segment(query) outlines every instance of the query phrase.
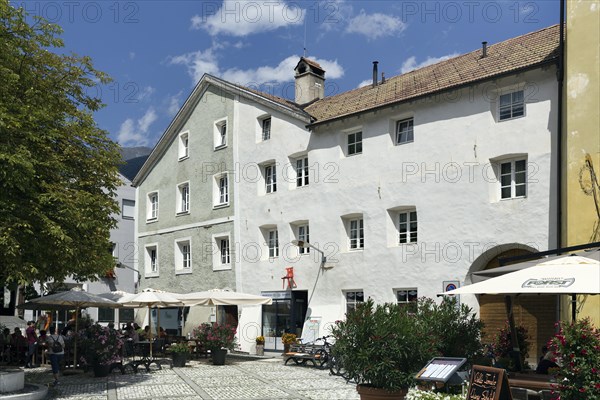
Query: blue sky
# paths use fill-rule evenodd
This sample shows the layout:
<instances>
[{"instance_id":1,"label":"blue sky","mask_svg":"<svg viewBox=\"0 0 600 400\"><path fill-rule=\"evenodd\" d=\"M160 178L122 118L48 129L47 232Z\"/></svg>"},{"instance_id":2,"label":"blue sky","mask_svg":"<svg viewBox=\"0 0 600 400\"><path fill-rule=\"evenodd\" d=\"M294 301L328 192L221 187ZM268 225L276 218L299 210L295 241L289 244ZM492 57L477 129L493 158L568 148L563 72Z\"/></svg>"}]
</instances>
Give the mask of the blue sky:
<instances>
[{"instance_id":1,"label":"blue sky","mask_svg":"<svg viewBox=\"0 0 600 400\"><path fill-rule=\"evenodd\" d=\"M154 146L203 73L209 73L239 84L256 87L280 96L293 98L293 68L307 46L306 56L317 60L326 70L326 94L333 94L356 88L372 77L372 61L379 60L379 71L390 77L450 57L478 49L485 40L491 44L555 24L559 21L559 0L536 1L352 1L348 0L316 1L259 0L255 1L216 0L212 1L29 1L12 1L13 5L24 6L30 14L43 16L63 27L66 50L92 57L96 68L108 73L115 81L97 90L107 107L95 114L99 125L110 132L111 138L124 146Z\"/></svg>"}]
</instances>

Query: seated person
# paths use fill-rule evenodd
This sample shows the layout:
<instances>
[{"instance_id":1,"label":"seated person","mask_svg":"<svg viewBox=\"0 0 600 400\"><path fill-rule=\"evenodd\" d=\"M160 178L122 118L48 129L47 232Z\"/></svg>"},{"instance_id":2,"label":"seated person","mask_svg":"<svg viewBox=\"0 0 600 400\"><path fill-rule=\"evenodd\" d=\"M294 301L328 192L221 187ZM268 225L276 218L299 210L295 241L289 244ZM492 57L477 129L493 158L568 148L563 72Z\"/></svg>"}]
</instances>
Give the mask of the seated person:
<instances>
[{"instance_id":1,"label":"seated person","mask_svg":"<svg viewBox=\"0 0 600 400\"><path fill-rule=\"evenodd\" d=\"M161 338L167 338L167 334L163 327L161 327L159 328L158 337Z\"/></svg>"},{"instance_id":2,"label":"seated person","mask_svg":"<svg viewBox=\"0 0 600 400\"><path fill-rule=\"evenodd\" d=\"M548 350L547 346L542 346L542 355L536 369L536 374L548 374L549 368L556 368L560 366L554 361L556 358L555 354Z\"/></svg>"}]
</instances>

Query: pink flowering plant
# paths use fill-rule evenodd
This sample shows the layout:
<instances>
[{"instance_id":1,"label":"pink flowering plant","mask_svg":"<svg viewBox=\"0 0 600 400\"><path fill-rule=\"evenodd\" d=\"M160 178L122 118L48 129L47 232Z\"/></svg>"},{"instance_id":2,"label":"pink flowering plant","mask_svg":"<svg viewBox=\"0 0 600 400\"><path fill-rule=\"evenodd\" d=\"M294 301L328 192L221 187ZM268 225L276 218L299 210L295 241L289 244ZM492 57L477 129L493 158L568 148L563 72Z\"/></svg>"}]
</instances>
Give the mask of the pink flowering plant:
<instances>
[{"instance_id":1,"label":"pink flowering plant","mask_svg":"<svg viewBox=\"0 0 600 400\"><path fill-rule=\"evenodd\" d=\"M223 348L232 349L234 348L235 342L236 327L227 324L209 323L204 323L194 329L192 334L196 339L200 341L205 348L211 350L215 350Z\"/></svg>"},{"instance_id":2,"label":"pink flowering plant","mask_svg":"<svg viewBox=\"0 0 600 400\"><path fill-rule=\"evenodd\" d=\"M81 361L87 365L109 365L121 361L121 351L124 342L119 337L116 331L102 326L98 324L94 324L83 330L79 330L79 342L82 352Z\"/></svg>"},{"instance_id":3,"label":"pink flowering plant","mask_svg":"<svg viewBox=\"0 0 600 400\"><path fill-rule=\"evenodd\" d=\"M560 400L600 399L600 330L594 327L588 318L567 324L559 324L560 330L550 342L549 347L550 351L554 353L554 361L560 365L556 375L557 381L554 390L560 394Z\"/></svg>"}]
</instances>

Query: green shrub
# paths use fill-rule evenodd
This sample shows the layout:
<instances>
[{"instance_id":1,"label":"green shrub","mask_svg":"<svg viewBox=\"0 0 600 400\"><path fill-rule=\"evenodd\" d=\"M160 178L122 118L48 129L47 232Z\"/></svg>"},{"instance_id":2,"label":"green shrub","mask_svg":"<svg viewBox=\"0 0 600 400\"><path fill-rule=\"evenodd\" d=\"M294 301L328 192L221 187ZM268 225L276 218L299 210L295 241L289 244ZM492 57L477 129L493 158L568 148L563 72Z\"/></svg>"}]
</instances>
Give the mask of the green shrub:
<instances>
[{"instance_id":1,"label":"green shrub","mask_svg":"<svg viewBox=\"0 0 600 400\"><path fill-rule=\"evenodd\" d=\"M349 377L359 383L389 390L396 390L410 387L415 381L414 376L436 353L435 336L430 335L430 328L420 321L406 308L393 303L388 303L374 306L374 300L370 299L358 305L356 309L349 312L345 321L338 321L331 331L336 340L334 354L342 360Z\"/></svg>"},{"instance_id":2,"label":"green shrub","mask_svg":"<svg viewBox=\"0 0 600 400\"><path fill-rule=\"evenodd\" d=\"M456 298L445 297L439 305L431 299L427 298L419 298L417 308L420 320L430 328L431 333L437 337L436 344L436 348L441 355L448 357L465 357L471 365L474 359L483 355L483 347L481 343L481 333L484 324L473 312L471 308L464 304L458 305Z\"/></svg>"},{"instance_id":3,"label":"green shrub","mask_svg":"<svg viewBox=\"0 0 600 400\"><path fill-rule=\"evenodd\" d=\"M551 361L559 362L560 367L557 374L557 388L561 400L600 399L600 331L592 325L589 319L578 321L561 325L559 333L550 341L550 350L557 357Z\"/></svg>"}]
</instances>

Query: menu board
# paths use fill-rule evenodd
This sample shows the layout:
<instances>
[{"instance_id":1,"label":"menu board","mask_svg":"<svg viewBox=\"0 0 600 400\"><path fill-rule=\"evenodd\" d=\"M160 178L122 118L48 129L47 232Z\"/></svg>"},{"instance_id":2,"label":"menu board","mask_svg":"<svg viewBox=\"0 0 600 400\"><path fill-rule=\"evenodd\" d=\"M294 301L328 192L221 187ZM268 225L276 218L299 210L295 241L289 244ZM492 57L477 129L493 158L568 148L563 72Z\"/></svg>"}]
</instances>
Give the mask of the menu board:
<instances>
[{"instance_id":1,"label":"menu board","mask_svg":"<svg viewBox=\"0 0 600 400\"><path fill-rule=\"evenodd\" d=\"M512 400L512 396L510 390L505 370L496 368L474 365L472 369L468 392L466 400Z\"/></svg>"},{"instance_id":2,"label":"menu board","mask_svg":"<svg viewBox=\"0 0 600 400\"><path fill-rule=\"evenodd\" d=\"M416 379L420 380L441 382L446 383L458 370L467 360L463 358L439 357L433 359L416 375Z\"/></svg>"}]
</instances>

